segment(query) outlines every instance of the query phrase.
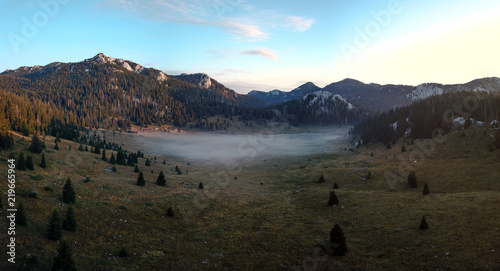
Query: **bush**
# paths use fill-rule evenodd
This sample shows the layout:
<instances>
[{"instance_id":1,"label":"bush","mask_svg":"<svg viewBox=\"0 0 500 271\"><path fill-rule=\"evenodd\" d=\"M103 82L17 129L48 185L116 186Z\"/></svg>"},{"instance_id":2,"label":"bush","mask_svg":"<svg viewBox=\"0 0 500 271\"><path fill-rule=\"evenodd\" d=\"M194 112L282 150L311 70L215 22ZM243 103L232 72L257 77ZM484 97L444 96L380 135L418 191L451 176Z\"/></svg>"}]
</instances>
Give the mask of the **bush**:
<instances>
[{"instance_id":1,"label":"bush","mask_svg":"<svg viewBox=\"0 0 500 271\"><path fill-rule=\"evenodd\" d=\"M172 208L173 207L169 207L167 211L167 216L172 217L174 216L174 212Z\"/></svg>"},{"instance_id":2,"label":"bush","mask_svg":"<svg viewBox=\"0 0 500 271\"><path fill-rule=\"evenodd\" d=\"M417 188L418 184L417 186L417 181L415 172L413 170L409 172L408 179L408 184L410 188Z\"/></svg>"},{"instance_id":3,"label":"bush","mask_svg":"<svg viewBox=\"0 0 500 271\"><path fill-rule=\"evenodd\" d=\"M323 173L319 178L318 183L324 183L325 181L325 177L324 179Z\"/></svg>"},{"instance_id":4,"label":"bush","mask_svg":"<svg viewBox=\"0 0 500 271\"><path fill-rule=\"evenodd\" d=\"M129 254L127 250L125 249L127 248L122 247L118 253L118 256L122 258L130 256L129 255Z\"/></svg>"}]
</instances>

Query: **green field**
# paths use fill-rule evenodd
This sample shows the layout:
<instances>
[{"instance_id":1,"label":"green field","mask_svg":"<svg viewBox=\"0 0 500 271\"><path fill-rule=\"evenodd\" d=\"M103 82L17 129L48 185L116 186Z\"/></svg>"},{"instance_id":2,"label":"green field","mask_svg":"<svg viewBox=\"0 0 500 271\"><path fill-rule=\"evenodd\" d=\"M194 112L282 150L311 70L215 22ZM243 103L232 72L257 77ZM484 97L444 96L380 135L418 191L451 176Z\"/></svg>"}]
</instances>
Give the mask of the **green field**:
<instances>
[{"instance_id":1,"label":"green field","mask_svg":"<svg viewBox=\"0 0 500 271\"><path fill-rule=\"evenodd\" d=\"M24 266L25 270L48 270L57 252L57 241L49 241L44 235L49 217L55 208L63 216L68 206L59 199L66 178L71 177L77 196L74 206L78 225L75 233L63 231L63 239L68 241L73 251L73 257L79 270L471 270L500 270L500 150L489 151L491 140L488 128L471 127L463 134L454 131L432 146L431 141L415 141L412 146L400 141L390 149L380 145L359 148L352 152L343 148L352 148L347 138L338 152L284 158L276 157L239 161L229 164L190 161L158 156L151 167L144 166L145 159L139 158L139 165L147 180L145 188L134 185L138 176L131 167L116 165L117 172L107 171L110 164L100 160L100 155L77 151L79 144L63 140L58 151L53 150L53 138L48 137L46 153L48 168L17 172L17 191L38 192L38 198L18 194L16 200L24 203L29 226L18 226L16 267ZM327 239L329 231L338 223L346 235L349 252L343 257L326 256L317 246L318 242ZM0 180L4 210L0 222L3 229L6 225L7 156L12 151L28 153L29 140L16 138L15 149L0 153ZM117 133L115 137L108 131L105 139L121 144L130 151L137 151L136 134ZM0 232L2 242L0 270L12 268L6 261L6 229ZM339 206L327 206L329 194L335 181L338 185ZM416 171L418 189L409 189L405 178L410 170ZM168 180L165 187L156 186L155 181L161 170ZM399 167L404 174L403 181L392 181L388 174L397 172ZM430 229L422 231L419 227L422 216L426 217ZM430 195L422 195L424 183L429 185ZM168 207L173 207L175 217L166 216ZM119 257L118 253L124 247L129 257ZM179 176L173 169L176 165L185 173ZM35 164L39 163L42 154L34 154ZM327 182L316 183L322 173ZM203 182L204 190L197 189L199 182ZM400 153L404 143L407 151ZM106 150L108 158L113 151ZM372 178L365 178L369 171Z\"/></svg>"}]
</instances>

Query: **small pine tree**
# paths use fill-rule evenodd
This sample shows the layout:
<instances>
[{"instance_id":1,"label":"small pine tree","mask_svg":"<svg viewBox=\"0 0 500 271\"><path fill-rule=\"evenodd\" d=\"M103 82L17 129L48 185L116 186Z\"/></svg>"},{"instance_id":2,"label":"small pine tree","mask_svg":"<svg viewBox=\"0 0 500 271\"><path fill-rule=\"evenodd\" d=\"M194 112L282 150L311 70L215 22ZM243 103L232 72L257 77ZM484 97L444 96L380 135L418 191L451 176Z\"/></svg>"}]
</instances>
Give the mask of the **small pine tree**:
<instances>
[{"instance_id":1,"label":"small pine tree","mask_svg":"<svg viewBox=\"0 0 500 271\"><path fill-rule=\"evenodd\" d=\"M47 238L50 240L58 241L57 240L61 239L62 235L62 228L60 218L58 212L54 210L51 215L49 219L49 222L47 228Z\"/></svg>"},{"instance_id":2,"label":"small pine tree","mask_svg":"<svg viewBox=\"0 0 500 271\"><path fill-rule=\"evenodd\" d=\"M39 165L41 168L46 168L47 166L46 164L45 153L42 153L41 161Z\"/></svg>"},{"instance_id":3,"label":"small pine tree","mask_svg":"<svg viewBox=\"0 0 500 271\"><path fill-rule=\"evenodd\" d=\"M119 252L118 255L118 256L122 258L130 256L129 255L129 254L125 247L122 247Z\"/></svg>"},{"instance_id":4,"label":"small pine tree","mask_svg":"<svg viewBox=\"0 0 500 271\"><path fill-rule=\"evenodd\" d=\"M163 160L163 165L166 165L166 160Z\"/></svg>"},{"instance_id":5,"label":"small pine tree","mask_svg":"<svg viewBox=\"0 0 500 271\"><path fill-rule=\"evenodd\" d=\"M423 195L426 195L430 193L429 188L427 183L424 184Z\"/></svg>"},{"instance_id":6,"label":"small pine tree","mask_svg":"<svg viewBox=\"0 0 500 271\"><path fill-rule=\"evenodd\" d=\"M339 187L337 183L335 182L333 186L333 189L339 189Z\"/></svg>"},{"instance_id":7,"label":"small pine tree","mask_svg":"<svg viewBox=\"0 0 500 271\"><path fill-rule=\"evenodd\" d=\"M62 201L65 203L73 203L75 202L76 194L75 192L72 184L70 178L68 178L63 188L62 195Z\"/></svg>"},{"instance_id":8,"label":"small pine tree","mask_svg":"<svg viewBox=\"0 0 500 271\"><path fill-rule=\"evenodd\" d=\"M34 166L33 157L29 154L28 154L25 162L26 168L30 170L34 170Z\"/></svg>"},{"instance_id":9,"label":"small pine tree","mask_svg":"<svg viewBox=\"0 0 500 271\"><path fill-rule=\"evenodd\" d=\"M112 172L117 172L117 170L116 166L113 166L112 168Z\"/></svg>"},{"instance_id":10,"label":"small pine tree","mask_svg":"<svg viewBox=\"0 0 500 271\"><path fill-rule=\"evenodd\" d=\"M138 165L136 165L134 169L134 172L138 173L139 172L140 172Z\"/></svg>"},{"instance_id":11,"label":"small pine tree","mask_svg":"<svg viewBox=\"0 0 500 271\"><path fill-rule=\"evenodd\" d=\"M323 174L322 174L319 179L318 182L319 183L324 183L325 181Z\"/></svg>"},{"instance_id":12,"label":"small pine tree","mask_svg":"<svg viewBox=\"0 0 500 271\"><path fill-rule=\"evenodd\" d=\"M20 202L15 215L16 217L16 224L27 226L27 218L24 210L24 206L22 202Z\"/></svg>"},{"instance_id":13,"label":"small pine tree","mask_svg":"<svg viewBox=\"0 0 500 271\"><path fill-rule=\"evenodd\" d=\"M109 158L109 163L114 164L116 164L116 159L114 153L112 153L110 159Z\"/></svg>"},{"instance_id":14,"label":"small pine tree","mask_svg":"<svg viewBox=\"0 0 500 271\"><path fill-rule=\"evenodd\" d=\"M417 181L415 172L413 170L409 172L408 179L408 184L410 188L417 188Z\"/></svg>"},{"instance_id":15,"label":"small pine tree","mask_svg":"<svg viewBox=\"0 0 500 271\"><path fill-rule=\"evenodd\" d=\"M339 201L337 195L333 190L332 192L331 190L329 199L328 204L328 206L338 205L339 203Z\"/></svg>"},{"instance_id":16,"label":"small pine tree","mask_svg":"<svg viewBox=\"0 0 500 271\"><path fill-rule=\"evenodd\" d=\"M332 244L331 249L332 247L332 255L338 256L342 256L346 254L348 250L346 243L346 239L344 234L343 231L337 223L332 229L330 232L330 243Z\"/></svg>"},{"instance_id":17,"label":"small pine tree","mask_svg":"<svg viewBox=\"0 0 500 271\"><path fill-rule=\"evenodd\" d=\"M26 170L26 162L24 156L25 155L21 152L19 155L18 160L17 158L16 168L19 170Z\"/></svg>"},{"instance_id":18,"label":"small pine tree","mask_svg":"<svg viewBox=\"0 0 500 271\"><path fill-rule=\"evenodd\" d=\"M101 154L100 146L98 145L96 145L94 151L95 154Z\"/></svg>"},{"instance_id":19,"label":"small pine tree","mask_svg":"<svg viewBox=\"0 0 500 271\"><path fill-rule=\"evenodd\" d=\"M102 154L101 160L106 161L107 161L106 153L105 149L103 149Z\"/></svg>"},{"instance_id":20,"label":"small pine tree","mask_svg":"<svg viewBox=\"0 0 500 271\"><path fill-rule=\"evenodd\" d=\"M85 151L88 152L89 150L88 151L88 146L86 144L85 149Z\"/></svg>"},{"instance_id":21,"label":"small pine tree","mask_svg":"<svg viewBox=\"0 0 500 271\"><path fill-rule=\"evenodd\" d=\"M172 208L173 207L169 207L167 211L167 216L172 217L174 216L174 212Z\"/></svg>"},{"instance_id":22,"label":"small pine tree","mask_svg":"<svg viewBox=\"0 0 500 271\"><path fill-rule=\"evenodd\" d=\"M423 216L421 220L421 222L419 226L419 229L422 230L428 229L429 227L426 221L425 216Z\"/></svg>"},{"instance_id":23,"label":"small pine tree","mask_svg":"<svg viewBox=\"0 0 500 271\"><path fill-rule=\"evenodd\" d=\"M78 148L78 151L83 151L84 150L82 144L80 144Z\"/></svg>"},{"instance_id":24,"label":"small pine tree","mask_svg":"<svg viewBox=\"0 0 500 271\"><path fill-rule=\"evenodd\" d=\"M164 175L162 171L160 171L160 173L157 179L157 185L164 186L166 185L166 180Z\"/></svg>"},{"instance_id":25,"label":"small pine tree","mask_svg":"<svg viewBox=\"0 0 500 271\"><path fill-rule=\"evenodd\" d=\"M405 145L402 145L401 150L402 153L406 151Z\"/></svg>"},{"instance_id":26,"label":"small pine tree","mask_svg":"<svg viewBox=\"0 0 500 271\"><path fill-rule=\"evenodd\" d=\"M137 186L145 186L145 181L144 176L142 172L140 172L138 176L137 182Z\"/></svg>"},{"instance_id":27,"label":"small pine tree","mask_svg":"<svg viewBox=\"0 0 500 271\"><path fill-rule=\"evenodd\" d=\"M66 241L62 241L59 245L58 250L58 254L54 259L54 261L52 267L52 271L76 271L77 269L74 261L72 258L72 253L70 248L67 242Z\"/></svg>"},{"instance_id":28,"label":"small pine tree","mask_svg":"<svg viewBox=\"0 0 500 271\"><path fill-rule=\"evenodd\" d=\"M148 159L146 159L145 164L145 166L151 166L151 161Z\"/></svg>"},{"instance_id":29,"label":"small pine tree","mask_svg":"<svg viewBox=\"0 0 500 271\"><path fill-rule=\"evenodd\" d=\"M32 137L31 144L29 148L29 152L30 151L34 153L40 153L42 152L42 148L43 144L41 140L39 138L37 134L34 134Z\"/></svg>"},{"instance_id":30,"label":"small pine tree","mask_svg":"<svg viewBox=\"0 0 500 271\"><path fill-rule=\"evenodd\" d=\"M199 185L199 189L204 189L204 186L202 182L200 182Z\"/></svg>"},{"instance_id":31,"label":"small pine tree","mask_svg":"<svg viewBox=\"0 0 500 271\"><path fill-rule=\"evenodd\" d=\"M56 140L54 148L55 150L59 150L58 142Z\"/></svg>"},{"instance_id":32,"label":"small pine tree","mask_svg":"<svg viewBox=\"0 0 500 271\"><path fill-rule=\"evenodd\" d=\"M62 223L62 228L65 230L73 232L76 230L76 224L75 213L72 207L73 206L69 206L66 213L64 221Z\"/></svg>"},{"instance_id":33,"label":"small pine tree","mask_svg":"<svg viewBox=\"0 0 500 271\"><path fill-rule=\"evenodd\" d=\"M0 192L0 211L4 210L3 209L2 195Z\"/></svg>"}]
</instances>

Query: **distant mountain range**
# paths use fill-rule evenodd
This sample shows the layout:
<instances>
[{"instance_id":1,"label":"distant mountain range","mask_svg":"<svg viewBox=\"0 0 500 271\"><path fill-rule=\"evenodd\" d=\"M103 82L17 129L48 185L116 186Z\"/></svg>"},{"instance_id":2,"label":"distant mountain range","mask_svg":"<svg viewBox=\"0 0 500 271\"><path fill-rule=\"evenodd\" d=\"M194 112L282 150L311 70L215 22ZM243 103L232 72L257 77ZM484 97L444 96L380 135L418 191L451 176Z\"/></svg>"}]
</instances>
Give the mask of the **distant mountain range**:
<instances>
[{"instance_id":1,"label":"distant mountain range","mask_svg":"<svg viewBox=\"0 0 500 271\"><path fill-rule=\"evenodd\" d=\"M307 94L321 90L340 95L347 100L357 106L365 109L371 111L379 112L402 106L411 104L413 102L435 95L463 90L484 91L500 92L500 78L493 77L479 79L463 84L446 85L435 83L427 83L416 86L400 85L383 85L371 83L367 84L361 82L353 79L345 79L339 82L333 83L321 88L309 82L289 92L285 92L278 90L273 90L268 92L258 91L250 91L248 95L267 102L271 104L276 104L300 98Z\"/></svg>"},{"instance_id":2,"label":"distant mountain range","mask_svg":"<svg viewBox=\"0 0 500 271\"><path fill-rule=\"evenodd\" d=\"M169 124L182 127L187 125L203 129L226 129L229 124L226 120L208 121L209 116L222 116L228 119L238 115L240 121L259 120L276 120L287 121L298 124L321 123L325 124L338 123L355 123L371 112L383 111L431 96L462 90L482 90L492 92L500 92L500 78L485 78L458 85L426 84L415 86L367 84L351 79L346 79L320 88L310 81L289 92L275 90L268 92L252 91L247 95L239 94L204 73L169 75L160 70L146 67L128 60L118 59L100 53L93 57L79 62L70 63L54 62L44 66L23 67L13 70L7 70L0 74L0 93L4 98L15 94L24 105L15 107L8 103L0 103L0 110L9 113L6 117L12 127L24 127L30 131L35 131L40 123L55 118L62 123L68 123L75 127L127 128L134 124L142 126ZM37 105L45 112L32 112L28 110L27 100ZM57 109L57 113L51 113L47 108ZM27 112L12 114L17 110L24 110Z\"/></svg>"}]
</instances>

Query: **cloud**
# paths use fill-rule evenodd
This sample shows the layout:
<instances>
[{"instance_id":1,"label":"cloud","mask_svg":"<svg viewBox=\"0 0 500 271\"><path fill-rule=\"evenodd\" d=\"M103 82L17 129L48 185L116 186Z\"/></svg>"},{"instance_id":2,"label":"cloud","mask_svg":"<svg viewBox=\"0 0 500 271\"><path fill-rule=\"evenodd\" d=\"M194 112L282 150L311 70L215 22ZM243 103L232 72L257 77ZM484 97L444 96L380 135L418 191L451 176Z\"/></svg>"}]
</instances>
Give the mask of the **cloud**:
<instances>
[{"instance_id":1,"label":"cloud","mask_svg":"<svg viewBox=\"0 0 500 271\"><path fill-rule=\"evenodd\" d=\"M286 25L287 25L296 31L303 32L307 30L312 26L315 21L314 19L307 19L302 17L296 16L289 16L284 19Z\"/></svg>"},{"instance_id":2,"label":"cloud","mask_svg":"<svg viewBox=\"0 0 500 271\"><path fill-rule=\"evenodd\" d=\"M247 55L255 55L262 56L269 59L276 60L277 60L277 56L269 49L263 48L259 49L249 50L242 52L242 54Z\"/></svg>"},{"instance_id":3,"label":"cloud","mask_svg":"<svg viewBox=\"0 0 500 271\"><path fill-rule=\"evenodd\" d=\"M109 9L115 9L128 12L135 17L147 20L151 20L217 27L230 34L245 41L262 41L270 38L269 29L279 30L282 29L302 32L308 30L314 22L314 19L308 19L297 16L291 16L283 15L273 11L265 10L257 10L251 6L244 0L187 0L183 1L175 0L144 0L140 1L130 0L105 0L99 4L102 8ZM244 17L240 14L246 14Z\"/></svg>"}]
</instances>

